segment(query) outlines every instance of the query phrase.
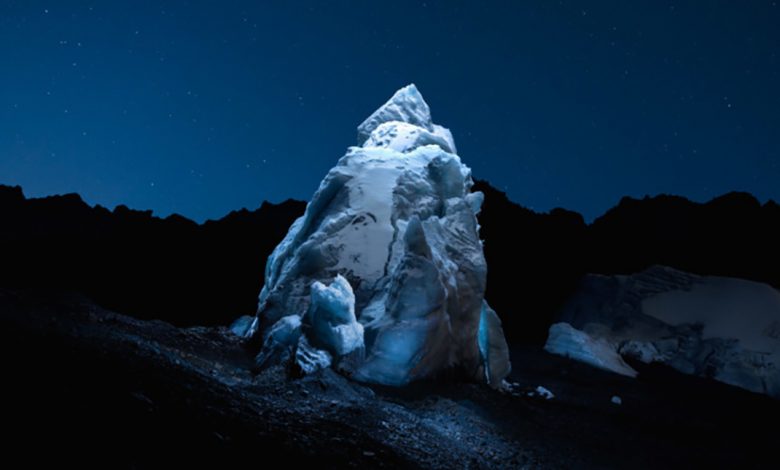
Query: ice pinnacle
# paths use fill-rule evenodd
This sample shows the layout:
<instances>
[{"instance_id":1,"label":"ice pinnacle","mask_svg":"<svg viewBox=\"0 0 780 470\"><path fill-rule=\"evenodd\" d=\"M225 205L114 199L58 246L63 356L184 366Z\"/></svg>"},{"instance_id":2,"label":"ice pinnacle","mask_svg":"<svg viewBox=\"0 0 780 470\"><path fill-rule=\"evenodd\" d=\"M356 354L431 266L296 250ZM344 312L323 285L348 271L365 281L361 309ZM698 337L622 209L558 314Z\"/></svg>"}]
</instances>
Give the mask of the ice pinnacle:
<instances>
[{"instance_id":1,"label":"ice pinnacle","mask_svg":"<svg viewBox=\"0 0 780 470\"><path fill-rule=\"evenodd\" d=\"M476 218L484 196L472 190L471 170L460 161L450 131L432 122L430 109L414 85L403 87L358 127L358 146L351 148L326 175L306 209L268 259L257 316L245 334L259 338L263 345L256 359L260 367L283 361L307 373L322 367L334 367L357 380L399 386L420 379L446 374L499 387L510 370L507 346L498 316L484 301L487 268Z\"/></svg>"}]
</instances>

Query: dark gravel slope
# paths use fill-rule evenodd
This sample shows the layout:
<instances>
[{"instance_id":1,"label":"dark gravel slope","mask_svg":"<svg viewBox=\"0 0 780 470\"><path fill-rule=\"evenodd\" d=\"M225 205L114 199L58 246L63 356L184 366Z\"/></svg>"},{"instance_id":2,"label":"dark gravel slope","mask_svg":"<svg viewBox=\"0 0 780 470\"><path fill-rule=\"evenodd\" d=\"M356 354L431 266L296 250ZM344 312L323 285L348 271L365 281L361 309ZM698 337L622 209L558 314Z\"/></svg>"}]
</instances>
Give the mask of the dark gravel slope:
<instances>
[{"instance_id":1,"label":"dark gravel slope","mask_svg":"<svg viewBox=\"0 0 780 470\"><path fill-rule=\"evenodd\" d=\"M261 466L276 461L322 467L529 468L744 467L770 465L777 439L778 402L730 387L654 369L644 370L640 381L623 378L533 350L518 350L513 354L515 393L501 393L473 384L419 384L403 390L364 387L331 372L289 381L282 370L273 369L256 376L249 371L250 361L239 339L223 328L176 328L160 321L140 321L104 310L84 298L70 294L35 291L0 290L0 325L4 370L2 406L5 458L20 457L27 467L43 463L109 468L144 468L168 466ZM539 384L549 388L557 397L548 401L526 395ZM622 397L622 406L610 403L613 394Z\"/></svg>"}]
</instances>

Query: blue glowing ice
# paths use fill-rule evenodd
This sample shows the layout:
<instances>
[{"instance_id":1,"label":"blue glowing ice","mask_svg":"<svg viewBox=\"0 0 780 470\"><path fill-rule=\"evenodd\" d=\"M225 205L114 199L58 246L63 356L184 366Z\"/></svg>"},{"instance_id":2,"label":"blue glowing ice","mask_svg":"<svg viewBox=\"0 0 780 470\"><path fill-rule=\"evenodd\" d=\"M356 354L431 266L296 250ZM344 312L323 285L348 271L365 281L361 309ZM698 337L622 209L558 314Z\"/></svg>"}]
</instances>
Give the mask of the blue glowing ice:
<instances>
[{"instance_id":1,"label":"blue glowing ice","mask_svg":"<svg viewBox=\"0 0 780 470\"><path fill-rule=\"evenodd\" d=\"M311 303L305 321L312 329L306 334L311 337L311 343L320 346L335 356L343 356L363 348L363 326L357 322L355 314L355 298L351 286L343 276L338 274L330 286L326 286L319 281L315 281L311 288Z\"/></svg>"},{"instance_id":2,"label":"blue glowing ice","mask_svg":"<svg viewBox=\"0 0 780 470\"><path fill-rule=\"evenodd\" d=\"M327 174L306 209L268 259L257 319L246 334L259 335L265 344L257 360L267 365L269 358L287 357L306 373L331 364L360 380L396 386L453 370L465 378L499 386L509 371L508 352L498 316L483 302L487 270L476 218L484 196L472 192L471 172L455 153L455 145L449 130L432 123L429 108L413 84L403 88L358 127L360 147L352 147ZM286 337L267 333L288 316L302 318L301 334L285 326ZM280 348L290 350L285 356L276 352ZM298 340L290 347L289 337Z\"/></svg>"}]
</instances>

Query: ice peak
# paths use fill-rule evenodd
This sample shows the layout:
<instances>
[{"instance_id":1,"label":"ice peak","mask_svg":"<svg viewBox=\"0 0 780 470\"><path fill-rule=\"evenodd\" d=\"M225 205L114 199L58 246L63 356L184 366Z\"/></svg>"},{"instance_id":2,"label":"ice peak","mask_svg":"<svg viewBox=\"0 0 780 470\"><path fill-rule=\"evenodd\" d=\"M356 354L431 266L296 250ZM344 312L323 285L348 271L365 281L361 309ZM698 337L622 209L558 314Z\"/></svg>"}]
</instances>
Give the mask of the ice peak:
<instances>
[{"instance_id":1,"label":"ice peak","mask_svg":"<svg viewBox=\"0 0 780 470\"><path fill-rule=\"evenodd\" d=\"M487 268L476 220L482 193L471 193L471 172L456 153L450 131L431 122L430 110L414 84L399 90L358 128L361 147L352 147L325 176L306 209L268 259L256 320L244 333L263 345L255 359L258 369L279 363L306 374L331 366L354 379L372 383L396 386L457 371L462 377L500 387L510 368L508 349L497 314L483 301Z\"/></svg>"},{"instance_id":2,"label":"ice peak","mask_svg":"<svg viewBox=\"0 0 780 470\"><path fill-rule=\"evenodd\" d=\"M358 145L362 145L368 138L373 130L383 123L397 121L408 123L431 131L435 128L431 120L430 108L414 84L410 84L395 92L390 99L367 118L363 123L358 126Z\"/></svg>"}]
</instances>

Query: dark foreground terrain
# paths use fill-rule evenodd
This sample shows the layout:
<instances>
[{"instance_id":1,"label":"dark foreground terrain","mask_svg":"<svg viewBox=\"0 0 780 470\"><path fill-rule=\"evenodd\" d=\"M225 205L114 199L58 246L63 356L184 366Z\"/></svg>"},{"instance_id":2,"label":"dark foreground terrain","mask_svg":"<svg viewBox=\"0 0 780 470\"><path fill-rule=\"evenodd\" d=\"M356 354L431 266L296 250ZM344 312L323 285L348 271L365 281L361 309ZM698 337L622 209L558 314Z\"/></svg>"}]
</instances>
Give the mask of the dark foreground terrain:
<instances>
[{"instance_id":1,"label":"dark foreground terrain","mask_svg":"<svg viewBox=\"0 0 780 470\"><path fill-rule=\"evenodd\" d=\"M20 458L26 468L43 463L107 468L126 467L140 468L190 465L259 466L278 461L322 467L529 468L564 468L775 467L780 402L710 381L677 375L662 369L643 369L638 381L606 373L531 349L513 351L513 392L497 392L475 384L419 384L403 391L360 386L330 371L298 380L285 380L283 371L274 368L256 376L248 370L252 363L240 340L223 327L179 329L161 321L143 321L106 311L80 295L42 291L0 289L0 325L4 370L2 409L4 459ZM551 401L527 394L541 384L556 395ZM610 402L613 395L621 396L621 406Z\"/></svg>"}]
</instances>

